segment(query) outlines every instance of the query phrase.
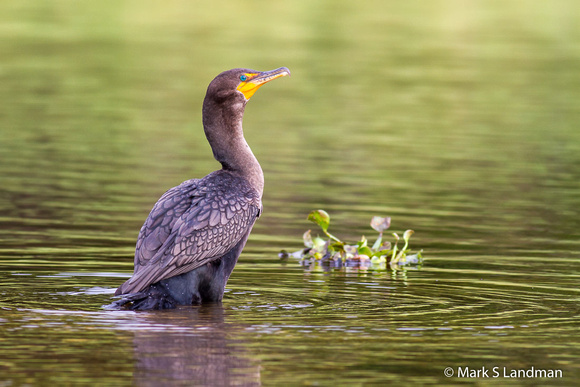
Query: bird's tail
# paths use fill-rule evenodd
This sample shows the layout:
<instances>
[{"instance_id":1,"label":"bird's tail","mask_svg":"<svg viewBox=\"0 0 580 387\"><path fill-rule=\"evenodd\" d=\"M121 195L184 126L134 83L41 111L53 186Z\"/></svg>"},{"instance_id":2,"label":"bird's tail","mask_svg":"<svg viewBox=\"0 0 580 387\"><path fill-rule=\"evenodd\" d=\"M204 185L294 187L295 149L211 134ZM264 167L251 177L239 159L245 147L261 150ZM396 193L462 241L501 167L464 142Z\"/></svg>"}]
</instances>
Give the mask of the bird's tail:
<instances>
[{"instance_id":1,"label":"bird's tail","mask_svg":"<svg viewBox=\"0 0 580 387\"><path fill-rule=\"evenodd\" d=\"M177 302L164 288L157 284L153 284L144 290L135 293L125 294L119 299L103 307L108 310L148 310L173 309L177 306Z\"/></svg>"}]
</instances>

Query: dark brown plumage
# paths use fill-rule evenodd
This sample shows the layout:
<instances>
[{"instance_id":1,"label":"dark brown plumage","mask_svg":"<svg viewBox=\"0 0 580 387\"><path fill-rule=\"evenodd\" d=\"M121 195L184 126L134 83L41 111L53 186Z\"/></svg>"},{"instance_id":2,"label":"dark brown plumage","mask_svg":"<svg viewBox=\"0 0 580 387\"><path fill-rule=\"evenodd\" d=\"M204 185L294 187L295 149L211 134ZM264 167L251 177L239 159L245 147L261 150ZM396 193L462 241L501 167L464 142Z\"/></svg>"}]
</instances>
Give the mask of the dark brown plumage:
<instances>
[{"instance_id":1,"label":"dark brown plumage","mask_svg":"<svg viewBox=\"0 0 580 387\"><path fill-rule=\"evenodd\" d=\"M113 303L113 307L125 307L133 309L156 309L171 308L177 305L221 301L227 281L245 244L255 222L261 213L261 201L264 182L261 167L243 137L242 120L246 103L256 90L265 83L281 76L290 75L286 67L267 72L259 72L247 69L233 69L220 74L209 85L203 105L203 122L205 134L216 158L222 165L222 169L211 173L203 178L189 180L167 191L153 207L139 234L136 247L133 276L116 290L116 295L125 295L122 299Z\"/></svg>"}]
</instances>

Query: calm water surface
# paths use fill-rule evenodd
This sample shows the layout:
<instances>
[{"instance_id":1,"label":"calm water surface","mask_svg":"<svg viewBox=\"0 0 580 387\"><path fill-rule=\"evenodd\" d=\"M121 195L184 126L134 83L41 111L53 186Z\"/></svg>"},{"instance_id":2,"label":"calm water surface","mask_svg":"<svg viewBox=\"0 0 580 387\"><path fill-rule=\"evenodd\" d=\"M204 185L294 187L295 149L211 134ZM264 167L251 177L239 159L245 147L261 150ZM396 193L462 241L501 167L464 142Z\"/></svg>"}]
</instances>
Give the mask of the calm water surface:
<instances>
[{"instance_id":1,"label":"calm water surface","mask_svg":"<svg viewBox=\"0 0 580 387\"><path fill-rule=\"evenodd\" d=\"M281 4L225 2L219 5L178 2L160 4L128 1L84 3L62 0L42 4L28 0L0 4L0 385L407 385L443 384L572 385L580 376L580 253L579 211L580 205L580 7L573 1L474 3L440 1L403 4L298 1ZM262 88L247 106L244 124L246 135L266 174L265 209L229 282L223 304L157 312L112 312L103 310L118 286L131 275L135 236L153 204L165 189L218 168L201 130L201 104L208 82L221 70L242 66L265 70L288 65L293 75ZM392 216L392 231L416 230L411 247L424 250L425 263L419 270L331 269L278 260L280 249L299 250L308 211L322 207L332 215L331 232L347 240L375 236L368 223L373 215ZM507 378L503 372L532 369L561 370L559 378ZM489 377L457 378L458 368L487 369ZM445 377L446 366L455 374Z\"/></svg>"}]
</instances>

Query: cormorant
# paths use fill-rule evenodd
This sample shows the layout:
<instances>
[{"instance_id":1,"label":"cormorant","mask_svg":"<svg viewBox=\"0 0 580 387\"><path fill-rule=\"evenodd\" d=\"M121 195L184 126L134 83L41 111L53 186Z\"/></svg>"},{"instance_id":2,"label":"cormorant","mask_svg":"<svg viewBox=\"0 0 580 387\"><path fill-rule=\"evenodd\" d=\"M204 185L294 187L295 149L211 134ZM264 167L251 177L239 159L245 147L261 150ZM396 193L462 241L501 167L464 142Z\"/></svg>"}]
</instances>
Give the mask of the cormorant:
<instances>
[{"instance_id":1,"label":"cormorant","mask_svg":"<svg viewBox=\"0 0 580 387\"><path fill-rule=\"evenodd\" d=\"M261 72L249 69L234 69L221 73L209 84L202 109L204 131L215 158L223 167L200 179L191 179L167 191L154 206L141 229L137 240L133 276L118 288L115 295L125 295L122 299L115 301L111 306L133 309L162 309L222 300L226 284L255 222L262 212L262 199L264 180L262 169L243 136L242 121L246 103L259 87L273 79L291 74L287 68L283 67L271 71Z\"/></svg>"}]
</instances>

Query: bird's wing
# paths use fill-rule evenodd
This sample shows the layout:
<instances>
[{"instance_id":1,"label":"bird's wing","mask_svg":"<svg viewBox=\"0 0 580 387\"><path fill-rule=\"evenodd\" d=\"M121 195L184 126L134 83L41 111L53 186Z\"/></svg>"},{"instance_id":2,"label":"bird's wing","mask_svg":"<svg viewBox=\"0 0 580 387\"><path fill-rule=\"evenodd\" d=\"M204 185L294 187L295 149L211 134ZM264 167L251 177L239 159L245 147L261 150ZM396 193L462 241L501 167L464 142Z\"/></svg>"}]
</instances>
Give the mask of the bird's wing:
<instances>
[{"instance_id":1,"label":"bird's wing","mask_svg":"<svg viewBox=\"0 0 580 387\"><path fill-rule=\"evenodd\" d=\"M218 182L207 181L200 185L201 180L191 180L169 190L158 201L141 229L138 239L135 257L135 271L132 277L117 290L117 294L133 293L141 290L153 283L194 269L222 256L234 247L249 231L260 213L259 198L256 192L240 181L228 179L218 179Z\"/></svg>"},{"instance_id":2,"label":"bird's wing","mask_svg":"<svg viewBox=\"0 0 580 387\"><path fill-rule=\"evenodd\" d=\"M189 180L169 190L157 201L143 225L138 236L134 261L135 269L136 274L142 267L146 267L148 263L158 252L174 229L175 224L190 208L194 207L201 198L195 196L197 189L198 180Z\"/></svg>"}]
</instances>

